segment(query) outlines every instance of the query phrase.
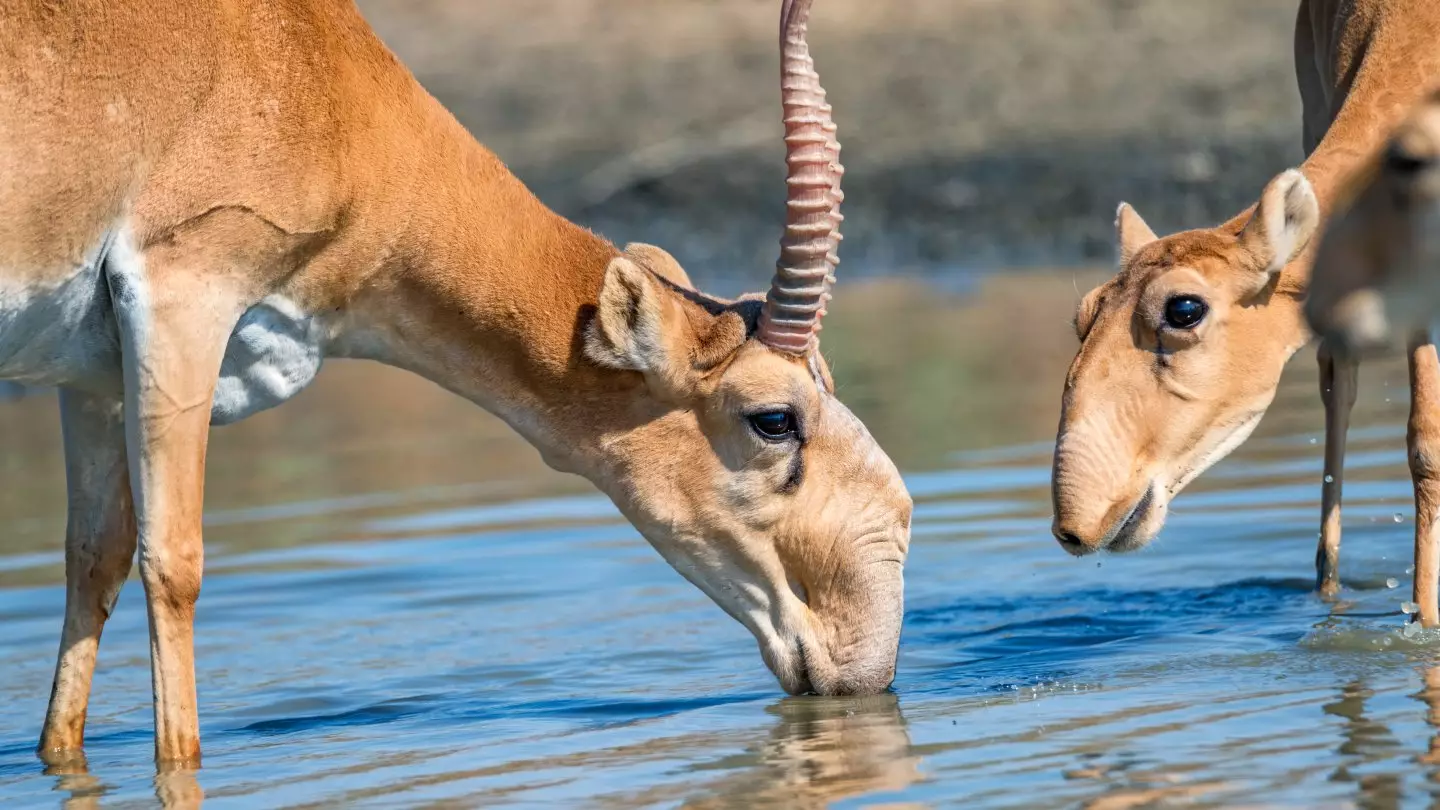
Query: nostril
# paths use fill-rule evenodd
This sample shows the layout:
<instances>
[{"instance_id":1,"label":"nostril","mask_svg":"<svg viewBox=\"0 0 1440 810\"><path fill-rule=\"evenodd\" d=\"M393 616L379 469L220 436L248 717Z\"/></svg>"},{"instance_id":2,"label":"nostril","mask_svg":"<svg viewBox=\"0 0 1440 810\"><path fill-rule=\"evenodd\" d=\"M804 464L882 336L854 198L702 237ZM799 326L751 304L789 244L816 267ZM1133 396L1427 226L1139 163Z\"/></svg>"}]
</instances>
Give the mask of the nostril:
<instances>
[{"instance_id":1,"label":"nostril","mask_svg":"<svg viewBox=\"0 0 1440 810\"><path fill-rule=\"evenodd\" d=\"M1093 548L1087 544L1076 534L1070 531L1055 527L1052 533L1065 551L1073 555L1081 556L1094 552Z\"/></svg>"}]
</instances>

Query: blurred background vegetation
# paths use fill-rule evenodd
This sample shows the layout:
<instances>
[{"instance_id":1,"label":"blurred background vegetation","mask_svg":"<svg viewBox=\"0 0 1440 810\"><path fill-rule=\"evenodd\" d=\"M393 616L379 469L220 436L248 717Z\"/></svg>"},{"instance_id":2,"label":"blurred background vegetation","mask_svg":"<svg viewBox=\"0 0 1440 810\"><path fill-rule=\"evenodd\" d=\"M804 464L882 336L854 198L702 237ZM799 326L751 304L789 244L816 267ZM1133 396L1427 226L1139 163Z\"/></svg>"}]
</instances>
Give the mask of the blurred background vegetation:
<instances>
[{"instance_id":1,"label":"blurred background vegetation","mask_svg":"<svg viewBox=\"0 0 1440 810\"><path fill-rule=\"evenodd\" d=\"M1159 231L1213 224L1245 208L1270 176L1302 158L1292 52L1295 0L818 0L810 36L820 72L834 104L847 168L845 272L871 274L1110 262L1113 213L1121 198L1134 203ZM698 278L744 278L752 288L768 279L782 196L776 0L359 0L365 15L426 86L552 206L620 241L641 240L669 247Z\"/></svg>"}]
</instances>

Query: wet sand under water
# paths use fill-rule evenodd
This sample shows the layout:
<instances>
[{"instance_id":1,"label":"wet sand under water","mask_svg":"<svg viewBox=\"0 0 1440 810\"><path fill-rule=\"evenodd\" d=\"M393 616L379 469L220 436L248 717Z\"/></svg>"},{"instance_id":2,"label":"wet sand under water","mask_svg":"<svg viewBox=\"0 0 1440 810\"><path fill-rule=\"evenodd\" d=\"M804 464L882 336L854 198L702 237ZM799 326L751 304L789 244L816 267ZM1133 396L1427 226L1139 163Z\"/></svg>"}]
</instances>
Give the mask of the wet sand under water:
<instances>
[{"instance_id":1,"label":"wet sand under water","mask_svg":"<svg viewBox=\"0 0 1440 810\"><path fill-rule=\"evenodd\" d=\"M1157 547L1126 557L1071 559L1049 537L1048 467L1061 379L1074 347L1069 310L1096 276L1061 273L993 277L961 297L900 280L842 289L824 335L842 393L898 461L917 501L905 634L894 694L865 700L782 697L746 632L680 579L584 481L554 474L497 420L415 378L369 365L336 363L296 402L215 434L210 455L207 572L197 628L205 769L154 783L144 603L132 580L106 632L90 721L88 774L47 775L31 752L45 707L62 610L63 491L54 404L45 396L0 405L0 521L0 807L129 807L201 791L216 806L467 806L514 803L598 806L799 807L839 804L1136 807L1184 801L1192 806L1429 806L1440 792L1440 639L1402 634L1413 515L1403 450L1406 375L1398 359L1364 367L1350 450L1341 601L1327 605L1310 592L1318 510L1321 422L1312 354L1298 356L1257 436L1180 496Z\"/></svg>"}]
</instances>

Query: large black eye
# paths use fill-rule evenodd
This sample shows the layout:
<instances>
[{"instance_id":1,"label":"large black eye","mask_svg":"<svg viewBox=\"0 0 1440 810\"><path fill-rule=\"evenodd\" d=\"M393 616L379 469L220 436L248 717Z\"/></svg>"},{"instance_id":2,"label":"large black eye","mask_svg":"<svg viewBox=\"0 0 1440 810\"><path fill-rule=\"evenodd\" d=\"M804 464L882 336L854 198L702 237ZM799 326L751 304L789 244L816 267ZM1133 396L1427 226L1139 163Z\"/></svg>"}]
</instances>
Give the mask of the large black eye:
<instances>
[{"instance_id":1,"label":"large black eye","mask_svg":"<svg viewBox=\"0 0 1440 810\"><path fill-rule=\"evenodd\" d=\"M1426 157L1413 154L1395 143L1385 153L1385 163L1388 170L1402 176L1410 176L1418 173L1429 166L1430 162Z\"/></svg>"},{"instance_id":2,"label":"large black eye","mask_svg":"<svg viewBox=\"0 0 1440 810\"><path fill-rule=\"evenodd\" d=\"M1165 305L1164 317L1167 325L1176 329L1187 330L1193 328L1204 318L1208 311L1208 305L1199 297L1188 295L1183 295L1170 298Z\"/></svg>"},{"instance_id":3,"label":"large black eye","mask_svg":"<svg viewBox=\"0 0 1440 810\"><path fill-rule=\"evenodd\" d=\"M770 440L781 440L789 438L795 434L795 420L793 414L787 410L776 410L757 413L750 415L748 419L753 429L763 437Z\"/></svg>"}]
</instances>

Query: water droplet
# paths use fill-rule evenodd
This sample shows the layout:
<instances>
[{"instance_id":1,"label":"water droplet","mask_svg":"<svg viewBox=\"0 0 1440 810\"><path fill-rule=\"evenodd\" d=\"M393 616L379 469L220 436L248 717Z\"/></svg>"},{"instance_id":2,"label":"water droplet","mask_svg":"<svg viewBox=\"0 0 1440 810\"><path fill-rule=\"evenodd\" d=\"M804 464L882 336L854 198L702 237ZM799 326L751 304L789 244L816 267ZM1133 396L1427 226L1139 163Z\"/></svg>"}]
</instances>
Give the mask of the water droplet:
<instances>
[{"instance_id":1,"label":"water droplet","mask_svg":"<svg viewBox=\"0 0 1440 810\"><path fill-rule=\"evenodd\" d=\"M1318 439L1315 437L1311 437L1309 440L1309 444L1314 445L1318 444Z\"/></svg>"},{"instance_id":2,"label":"water droplet","mask_svg":"<svg viewBox=\"0 0 1440 810\"><path fill-rule=\"evenodd\" d=\"M1411 565L1406 568L1405 573L1412 576L1415 570L1415 565Z\"/></svg>"},{"instance_id":3,"label":"water droplet","mask_svg":"<svg viewBox=\"0 0 1440 810\"><path fill-rule=\"evenodd\" d=\"M1397 588L1399 584L1398 579L1392 577L1386 579L1385 584L1387 588L1392 589Z\"/></svg>"},{"instance_id":4,"label":"water droplet","mask_svg":"<svg viewBox=\"0 0 1440 810\"><path fill-rule=\"evenodd\" d=\"M1403 522L1404 518L1402 514L1397 512L1393 516L1393 521L1398 524Z\"/></svg>"},{"instance_id":5,"label":"water droplet","mask_svg":"<svg viewBox=\"0 0 1440 810\"><path fill-rule=\"evenodd\" d=\"M1326 474L1323 479L1325 483L1333 483L1334 479L1333 475Z\"/></svg>"},{"instance_id":6,"label":"water droplet","mask_svg":"<svg viewBox=\"0 0 1440 810\"><path fill-rule=\"evenodd\" d=\"M1401 610L1403 614L1410 615L1418 612L1418 605L1414 602L1411 601L1401 602Z\"/></svg>"},{"instance_id":7,"label":"water droplet","mask_svg":"<svg viewBox=\"0 0 1440 810\"><path fill-rule=\"evenodd\" d=\"M1097 568L1099 568L1103 565L1099 562L1097 562L1096 565Z\"/></svg>"}]
</instances>

